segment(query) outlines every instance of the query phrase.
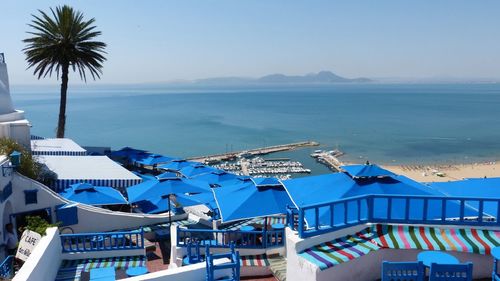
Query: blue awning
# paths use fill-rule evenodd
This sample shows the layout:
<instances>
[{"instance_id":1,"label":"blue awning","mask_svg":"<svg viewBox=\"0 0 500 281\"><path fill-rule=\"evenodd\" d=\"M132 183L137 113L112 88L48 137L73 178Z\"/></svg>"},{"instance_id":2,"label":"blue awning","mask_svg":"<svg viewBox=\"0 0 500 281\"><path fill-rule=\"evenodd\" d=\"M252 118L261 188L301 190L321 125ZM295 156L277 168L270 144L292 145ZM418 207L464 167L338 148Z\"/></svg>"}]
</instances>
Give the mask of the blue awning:
<instances>
[{"instance_id":1,"label":"blue awning","mask_svg":"<svg viewBox=\"0 0 500 281\"><path fill-rule=\"evenodd\" d=\"M152 166L169 162L178 158L176 158L165 156L158 154L151 154L146 157L142 159L136 160L135 163L147 166Z\"/></svg>"},{"instance_id":2,"label":"blue awning","mask_svg":"<svg viewBox=\"0 0 500 281\"><path fill-rule=\"evenodd\" d=\"M127 200L123 196L119 191L111 187L99 186L94 186L88 183L80 183L72 185L61 194L66 199L85 204L92 205L107 205L128 204Z\"/></svg>"},{"instance_id":3,"label":"blue awning","mask_svg":"<svg viewBox=\"0 0 500 281\"><path fill-rule=\"evenodd\" d=\"M205 174L212 172L218 171L217 169L212 167L201 164L193 164L195 165L190 165L183 168L179 170L180 173L186 177L190 178L193 177L200 175Z\"/></svg>"},{"instance_id":4,"label":"blue awning","mask_svg":"<svg viewBox=\"0 0 500 281\"><path fill-rule=\"evenodd\" d=\"M137 149L129 147L125 147L121 149L116 151L111 152L111 156L118 157L128 157L131 155L144 153L148 152L145 150Z\"/></svg>"},{"instance_id":5,"label":"blue awning","mask_svg":"<svg viewBox=\"0 0 500 281\"><path fill-rule=\"evenodd\" d=\"M223 222L233 221L251 218L268 216L286 213L287 209L292 203L288 195L282 186L274 186L258 187L252 182L235 186L225 186L213 189L214 194L220 213Z\"/></svg>"},{"instance_id":6,"label":"blue awning","mask_svg":"<svg viewBox=\"0 0 500 281\"><path fill-rule=\"evenodd\" d=\"M172 160L172 161L166 164L160 165L157 167L160 169L177 172L181 170L182 168L197 164L201 164L202 163L188 161L181 159L175 159L177 160Z\"/></svg>"},{"instance_id":7,"label":"blue awning","mask_svg":"<svg viewBox=\"0 0 500 281\"><path fill-rule=\"evenodd\" d=\"M307 177L283 181L285 187L296 207L301 208L308 205L315 205L334 202L343 199L367 195L403 195L426 196L438 196L443 197L447 195L403 176L387 177L371 177L353 178L345 173L335 173L323 175ZM374 210L374 216L383 216L387 211L387 202L378 200L377 203L379 208ZM330 213L328 208L319 209L320 215L320 224L328 224L330 221ZM447 202L447 210L451 213L459 214L459 204L451 202ZM441 218L441 210L430 208L426 218ZM405 200L393 200L392 204L392 208L399 208L403 210L405 206ZM315 213L311 211L305 214L306 222L314 222ZM410 208L410 217L416 216L422 210L418 208ZM470 208L465 208L465 216L473 215L474 211ZM335 212L336 219L343 219L343 212L337 211ZM308 227L314 227L314 223L310 223ZM349 220L356 217L348 217ZM358 214L352 213L353 216Z\"/></svg>"},{"instance_id":8,"label":"blue awning","mask_svg":"<svg viewBox=\"0 0 500 281\"><path fill-rule=\"evenodd\" d=\"M364 165L353 165L341 166L340 168L347 172L351 177L386 177L395 176L397 175L392 172L387 170L380 167L376 165L368 164Z\"/></svg>"},{"instance_id":9,"label":"blue awning","mask_svg":"<svg viewBox=\"0 0 500 281\"><path fill-rule=\"evenodd\" d=\"M128 187L127 191L129 202L133 203L145 200L155 200L160 197L173 194L199 193L204 192L210 192L210 188L208 184L204 182L182 178L174 178L176 179L154 180L150 180L134 186Z\"/></svg>"},{"instance_id":10,"label":"blue awning","mask_svg":"<svg viewBox=\"0 0 500 281\"><path fill-rule=\"evenodd\" d=\"M265 177L261 178L252 178L252 180L256 186L282 186L282 184L277 178L271 177Z\"/></svg>"},{"instance_id":11,"label":"blue awning","mask_svg":"<svg viewBox=\"0 0 500 281\"><path fill-rule=\"evenodd\" d=\"M212 192L208 193L209 192L206 193L202 193L189 195L183 194L177 194L175 197L175 201L176 201L183 207L191 206L200 205L202 204L207 206L212 209L218 208L217 207L214 196Z\"/></svg>"},{"instance_id":12,"label":"blue awning","mask_svg":"<svg viewBox=\"0 0 500 281\"><path fill-rule=\"evenodd\" d=\"M454 197L484 198L500 199L500 178L477 178L475 179L469 179L457 181L445 182L438 182L430 183L431 188L448 195ZM498 212L496 204L488 203L483 206L485 212L496 218ZM478 207L478 201L468 201L469 204L476 208Z\"/></svg>"},{"instance_id":13,"label":"blue awning","mask_svg":"<svg viewBox=\"0 0 500 281\"><path fill-rule=\"evenodd\" d=\"M176 173L172 172L167 172L160 174L156 176L156 178L161 180L164 179L174 179L179 177Z\"/></svg>"},{"instance_id":14,"label":"blue awning","mask_svg":"<svg viewBox=\"0 0 500 281\"><path fill-rule=\"evenodd\" d=\"M210 184L212 187L212 185L221 186L230 182L231 183L236 184L239 180L237 175L233 174L221 170L217 170L204 174L197 175L193 177L194 179L206 182Z\"/></svg>"},{"instance_id":15,"label":"blue awning","mask_svg":"<svg viewBox=\"0 0 500 281\"><path fill-rule=\"evenodd\" d=\"M167 196L163 196L161 197L151 198L147 200L140 201L136 203L141 212L149 214L154 214L163 213L169 211L168 206L174 206L173 203L169 204L168 199L170 198Z\"/></svg>"}]
</instances>

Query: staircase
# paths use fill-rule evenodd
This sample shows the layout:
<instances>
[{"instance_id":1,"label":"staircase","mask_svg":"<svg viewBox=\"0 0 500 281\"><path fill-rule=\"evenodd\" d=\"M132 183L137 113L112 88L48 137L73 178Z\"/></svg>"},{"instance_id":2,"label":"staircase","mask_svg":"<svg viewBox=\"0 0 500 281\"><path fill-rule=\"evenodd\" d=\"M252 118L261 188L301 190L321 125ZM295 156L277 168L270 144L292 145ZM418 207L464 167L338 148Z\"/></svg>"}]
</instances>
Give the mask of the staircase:
<instances>
[{"instance_id":1,"label":"staircase","mask_svg":"<svg viewBox=\"0 0 500 281\"><path fill-rule=\"evenodd\" d=\"M230 248L231 251L229 253L215 254L210 254L210 249L208 245L206 247L206 271L207 269L206 277L206 281L215 281L215 272L218 270L231 269L231 276L227 276L221 279L216 279L222 281L240 281L240 261L239 252L235 251L234 243L231 243ZM214 265L214 260L223 258L228 258L231 262L218 265Z\"/></svg>"},{"instance_id":2,"label":"staircase","mask_svg":"<svg viewBox=\"0 0 500 281\"><path fill-rule=\"evenodd\" d=\"M286 260L284 257L277 255L271 255L273 256L268 256L268 260L270 264L270 268L274 276L280 281L285 281L286 279Z\"/></svg>"}]
</instances>

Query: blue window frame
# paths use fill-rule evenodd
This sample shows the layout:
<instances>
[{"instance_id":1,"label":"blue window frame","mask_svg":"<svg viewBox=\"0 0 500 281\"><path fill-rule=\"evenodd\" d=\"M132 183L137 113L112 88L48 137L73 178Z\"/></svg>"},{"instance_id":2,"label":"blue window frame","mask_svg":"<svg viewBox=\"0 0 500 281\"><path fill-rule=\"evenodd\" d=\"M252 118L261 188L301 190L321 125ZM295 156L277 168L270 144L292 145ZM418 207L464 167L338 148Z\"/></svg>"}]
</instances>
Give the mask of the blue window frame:
<instances>
[{"instance_id":1,"label":"blue window frame","mask_svg":"<svg viewBox=\"0 0 500 281\"><path fill-rule=\"evenodd\" d=\"M38 190L24 190L25 196L25 203L26 205L31 204L37 204L37 194Z\"/></svg>"}]
</instances>

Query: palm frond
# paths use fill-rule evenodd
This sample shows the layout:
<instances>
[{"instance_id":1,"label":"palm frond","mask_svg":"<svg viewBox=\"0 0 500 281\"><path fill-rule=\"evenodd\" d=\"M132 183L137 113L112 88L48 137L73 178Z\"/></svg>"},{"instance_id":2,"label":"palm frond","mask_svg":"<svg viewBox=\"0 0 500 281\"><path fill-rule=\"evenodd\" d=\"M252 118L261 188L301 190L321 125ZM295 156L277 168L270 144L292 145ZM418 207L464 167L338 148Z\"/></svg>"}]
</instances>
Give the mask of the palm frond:
<instances>
[{"instance_id":1,"label":"palm frond","mask_svg":"<svg viewBox=\"0 0 500 281\"><path fill-rule=\"evenodd\" d=\"M50 9L50 14L40 10L38 15L33 15L33 20L27 25L32 29L27 32L31 37L22 40L27 45L23 50L26 56L28 67L33 69L35 75L39 78L50 76L55 72L59 78L62 67L67 66L78 73L81 79L86 81L88 72L93 79L99 78L102 73L102 65L106 59L105 53L106 43L94 40L101 35L101 32L96 30L95 21L94 17L88 20L84 20L84 14L65 5Z\"/></svg>"}]
</instances>

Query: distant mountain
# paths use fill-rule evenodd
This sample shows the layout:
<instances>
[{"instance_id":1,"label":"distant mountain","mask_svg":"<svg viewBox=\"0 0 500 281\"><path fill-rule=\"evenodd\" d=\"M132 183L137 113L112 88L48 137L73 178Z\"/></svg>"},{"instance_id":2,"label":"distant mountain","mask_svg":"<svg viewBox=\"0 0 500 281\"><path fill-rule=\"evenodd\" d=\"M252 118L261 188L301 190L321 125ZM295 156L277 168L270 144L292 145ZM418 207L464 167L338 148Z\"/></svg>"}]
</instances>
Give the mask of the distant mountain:
<instances>
[{"instance_id":1,"label":"distant mountain","mask_svg":"<svg viewBox=\"0 0 500 281\"><path fill-rule=\"evenodd\" d=\"M373 82L373 80L366 78L358 78L350 79L339 76L329 71L319 71L321 72L309 74L302 76L290 76L282 74L274 74L268 75L258 78L230 77L222 77L202 79L192 81L196 84L212 84L223 85L230 84L228 85L245 84L318 84L341 83L362 83Z\"/></svg>"},{"instance_id":2,"label":"distant mountain","mask_svg":"<svg viewBox=\"0 0 500 281\"><path fill-rule=\"evenodd\" d=\"M319 71L321 72L306 75L302 76L289 76L282 74L274 74L265 76L257 79L258 82L267 83L290 83L307 84L330 83L343 83L350 82L361 83L372 82L372 80L365 78L359 78L351 79L342 77L335 74L329 71Z\"/></svg>"}]
</instances>

